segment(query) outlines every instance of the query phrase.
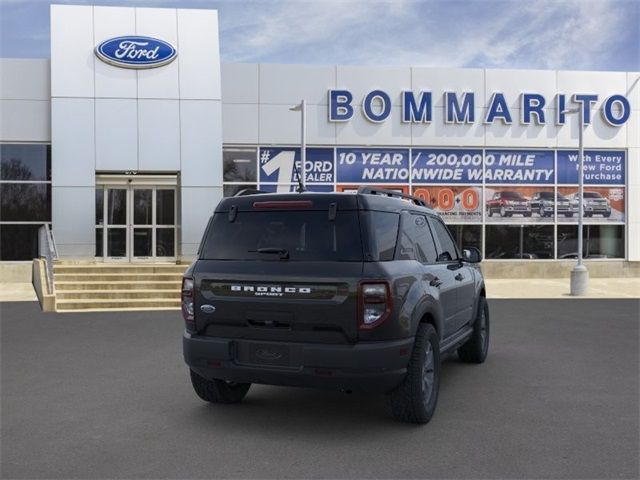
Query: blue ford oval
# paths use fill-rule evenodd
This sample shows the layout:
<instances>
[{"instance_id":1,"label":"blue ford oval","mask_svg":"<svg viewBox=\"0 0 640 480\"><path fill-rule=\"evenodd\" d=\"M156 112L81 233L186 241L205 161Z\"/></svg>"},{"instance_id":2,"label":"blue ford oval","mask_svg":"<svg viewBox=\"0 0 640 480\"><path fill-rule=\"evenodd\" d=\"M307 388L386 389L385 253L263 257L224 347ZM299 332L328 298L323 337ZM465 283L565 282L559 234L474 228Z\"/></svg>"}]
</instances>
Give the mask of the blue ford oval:
<instances>
[{"instance_id":1,"label":"blue ford oval","mask_svg":"<svg viewBox=\"0 0 640 480\"><path fill-rule=\"evenodd\" d=\"M105 62L118 67L140 69L160 67L169 63L174 60L177 55L177 50L172 45L165 41L151 37L141 36L122 36L106 40L99 44L95 49L96 56Z\"/></svg>"}]
</instances>

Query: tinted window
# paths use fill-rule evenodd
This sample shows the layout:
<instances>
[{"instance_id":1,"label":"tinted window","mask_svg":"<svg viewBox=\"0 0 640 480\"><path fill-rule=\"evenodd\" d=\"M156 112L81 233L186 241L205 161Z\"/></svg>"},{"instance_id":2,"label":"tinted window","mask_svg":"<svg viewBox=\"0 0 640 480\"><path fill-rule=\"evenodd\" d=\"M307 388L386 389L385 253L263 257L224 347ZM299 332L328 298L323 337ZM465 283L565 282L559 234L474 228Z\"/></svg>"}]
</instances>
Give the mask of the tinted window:
<instances>
[{"instance_id":1,"label":"tinted window","mask_svg":"<svg viewBox=\"0 0 640 480\"><path fill-rule=\"evenodd\" d=\"M280 253L259 253L258 249L280 249L288 251L290 261L302 260L311 261L362 261L362 251L360 231L357 212L353 211L338 212L334 221L329 221L327 211L270 211L266 212L239 212L233 222L229 221L229 214L216 212L202 251L201 258L221 260L251 260L282 261Z\"/></svg>"},{"instance_id":2,"label":"tinted window","mask_svg":"<svg viewBox=\"0 0 640 480\"><path fill-rule=\"evenodd\" d=\"M38 257L38 235L39 225L1 224L0 227L0 260L7 261L16 261L31 260Z\"/></svg>"},{"instance_id":3,"label":"tinted window","mask_svg":"<svg viewBox=\"0 0 640 480\"><path fill-rule=\"evenodd\" d=\"M362 212L363 219L368 227L369 235L369 240L370 260L375 261L393 261L398 232L399 215L394 213L373 211Z\"/></svg>"},{"instance_id":4,"label":"tinted window","mask_svg":"<svg viewBox=\"0 0 640 480\"><path fill-rule=\"evenodd\" d=\"M624 225L583 225L583 254L584 258L624 258ZM558 258L563 259L572 259L577 258L578 250L578 227L574 225L558 225L557 232L557 250Z\"/></svg>"},{"instance_id":5,"label":"tinted window","mask_svg":"<svg viewBox=\"0 0 640 480\"><path fill-rule=\"evenodd\" d=\"M51 188L50 184L36 183L0 183L0 220L5 221L51 221Z\"/></svg>"},{"instance_id":6,"label":"tinted window","mask_svg":"<svg viewBox=\"0 0 640 480\"><path fill-rule=\"evenodd\" d=\"M447 224L448 229L453 236L459 251L468 247L475 247L482 251L482 229L481 225L457 224L458 225Z\"/></svg>"},{"instance_id":7,"label":"tinted window","mask_svg":"<svg viewBox=\"0 0 640 480\"><path fill-rule=\"evenodd\" d=\"M434 234L438 239L440 244L440 249L438 257L438 261L449 261L458 259L458 254L453 240L447 228L441 220L433 218L429 218L429 222L433 230Z\"/></svg>"},{"instance_id":8,"label":"tinted window","mask_svg":"<svg viewBox=\"0 0 640 480\"><path fill-rule=\"evenodd\" d=\"M398 254L398 259L414 259L422 263L431 263L435 262L437 257L436 250L432 235L428 224L427 219L424 215L408 214L403 218L403 224L401 232L400 248Z\"/></svg>"},{"instance_id":9,"label":"tinted window","mask_svg":"<svg viewBox=\"0 0 640 480\"><path fill-rule=\"evenodd\" d=\"M257 149L253 148L225 148L223 151L223 171L224 181L237 182L256 182L257 178Z\"/></svg>"},{"instance_id":10,"label":"tinted window","mask_svg":"<svg viewBox=\"0 0 640 480\"><path fill-rule=\"evenodd\" d=\"M499 259L536 259L553 258L553 247L554 243L553 234L553 226L533 225L486 225L486 254L487 258Z\"/></svg>"},{"instance_id":11,"label":"tinted window","mask_svg":"<svg viewBox=\"0 0 640 480\"><path fill-rule=\"evenodd\" d=\"M49 145L24 144L2 144L0 147L0 179L4 180L25 181L47 181L51 179L51 151Z\"/></svg>"},{"instance_id":12,"label":"tinted window","mask_svg":"<svg viewBox=\"0 0 640 480\"><path fill-rule=\"evenodd\" d=\"M583 198L595 198L597 199L602 198L600 194L596 192L584 192Z\"/></svg>"}]
</instances>

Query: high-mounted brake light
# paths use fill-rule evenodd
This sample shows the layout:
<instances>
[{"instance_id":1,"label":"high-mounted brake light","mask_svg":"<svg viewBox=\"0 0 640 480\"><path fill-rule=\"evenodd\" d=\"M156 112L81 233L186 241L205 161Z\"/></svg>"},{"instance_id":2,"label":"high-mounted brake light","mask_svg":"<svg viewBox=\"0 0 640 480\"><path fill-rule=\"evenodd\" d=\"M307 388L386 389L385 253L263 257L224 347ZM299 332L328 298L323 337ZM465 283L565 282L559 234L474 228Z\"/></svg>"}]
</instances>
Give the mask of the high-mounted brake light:
<instances>
[{"instance_id":1,"label":"high-mounted brake light","mask_svg":"<svg viewBox=\"0 0 640 480\"><path fill-rule=\"evenodd\" d=\"M194 306L194 282L192 278L187 277L183 277L181 292L181 309L187 330L191 331L195 331Z\"/></svg>"},{"instance_id":2,"label":"high-mounted brake light","mask_svg":"<svg viewBox=\"0 0 640 480\"><path fill-rule=\"evenodd\" d=\"M378 326L388 318L392 310L392 299L388 282L369 281L360 283L358 293L358 328L361 330L366 330L374 328Z\"/></svg>"},{"instance_id":3,"label":"high-mounted brake light","mask_svg":"<svg viewBox=\"0 0 640 480\"><path fill-rule=\"evenodd\" d=\"M261 201L253 203L253 207L258 209L283 208L311 208L313 204L311 201L299 200L294 200L290 201Z\"/></svg>"}]
</instances>

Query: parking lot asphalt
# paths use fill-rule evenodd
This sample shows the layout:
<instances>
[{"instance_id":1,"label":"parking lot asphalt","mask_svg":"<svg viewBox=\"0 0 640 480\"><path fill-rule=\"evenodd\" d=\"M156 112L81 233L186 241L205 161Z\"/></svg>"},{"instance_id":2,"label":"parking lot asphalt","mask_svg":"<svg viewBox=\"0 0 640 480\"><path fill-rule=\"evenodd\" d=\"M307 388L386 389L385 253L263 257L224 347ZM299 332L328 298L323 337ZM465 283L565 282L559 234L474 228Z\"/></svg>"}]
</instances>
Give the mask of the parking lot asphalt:
<instances>
[{"instance_id":1,"label":"parking lot asphalt","mask_svg":"<svg viewBox=\"0 0 640 480\"><path fill-rule=\"evenodd\" d=\"M193 393L181 355L182 322L178 312L44 314L35 303L1 303L1 478L301 478L639 478L639 300L491 300L492 335L489 359L482 365L466 365L453 358L445 362L437 411L428 426L403 425L391 419L384 397L253 385L243 405L206 405Z\"/></svg>"}]
</instances>

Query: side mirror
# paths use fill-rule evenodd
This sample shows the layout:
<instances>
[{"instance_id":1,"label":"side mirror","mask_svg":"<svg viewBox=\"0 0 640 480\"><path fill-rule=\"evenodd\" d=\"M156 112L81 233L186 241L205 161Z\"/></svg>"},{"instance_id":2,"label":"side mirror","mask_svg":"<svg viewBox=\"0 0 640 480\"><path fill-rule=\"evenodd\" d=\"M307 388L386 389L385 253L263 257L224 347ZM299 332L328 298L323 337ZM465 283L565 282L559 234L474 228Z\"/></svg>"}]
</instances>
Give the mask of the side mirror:
<instances>
[{"instance_id":1,"label":"side mirror","mask_svg":"<svg viewBox=\"0 0 640 480\"><path fill-rule=\"evenodd\" d=\"M462 253L463 261L471 263L479 263L482 259L482 255L479 249L475 247L464 247Z\"/></svg>"}]
</instances>

